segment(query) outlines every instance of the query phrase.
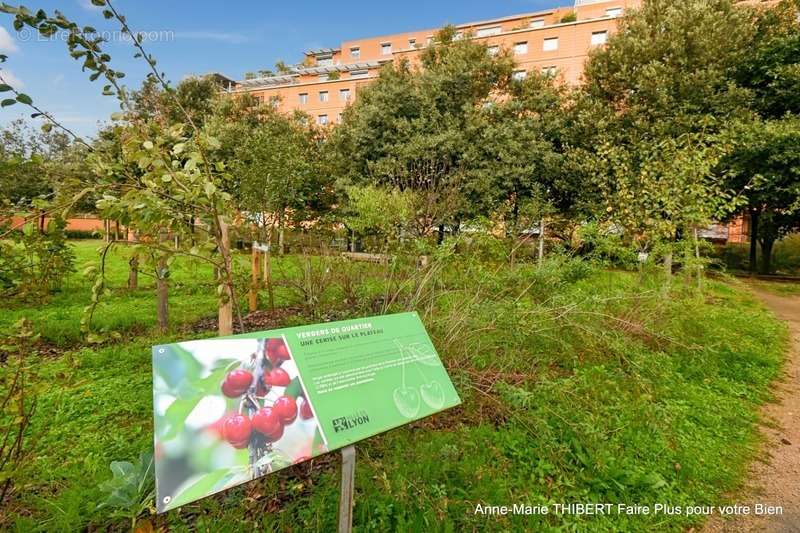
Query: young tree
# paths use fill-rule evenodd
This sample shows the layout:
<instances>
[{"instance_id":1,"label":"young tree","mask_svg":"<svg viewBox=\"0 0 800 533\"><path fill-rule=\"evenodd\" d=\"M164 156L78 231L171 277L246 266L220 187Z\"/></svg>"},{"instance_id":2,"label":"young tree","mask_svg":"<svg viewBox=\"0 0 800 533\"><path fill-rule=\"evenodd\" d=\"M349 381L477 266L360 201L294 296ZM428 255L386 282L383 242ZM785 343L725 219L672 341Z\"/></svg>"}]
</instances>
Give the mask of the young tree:
<instances>
[{"instance_id":1,"label":"young tree","mask_svg":"<svg viewBox=\"0 0 800 533\"><path fill-rule=\"evenodd\" d=\"M150 71L148 77L154 79L179 112L181 122L168 124L158 116L152 118L138 116L131 105L128 91L119 83L125 74L112 68L110 55L103 50L103 37L89 37L95 33L91 28L81 28L58 11L52 17L43 10L33 12L22 6L1 5L0 11L13 15L16 30L28 26L46 37L60 30L68 31L66 44L72 57L81 61L83 69L90 72L90 80L105 79L103 93L117 98L125 112L114 117L127 123L122 139L123 163L112 154L93 152L92 162L99 180L96 189L103 194L97 208L116 220L127 219L131 225L153 235L165 231L178 235L186 231L185 213L192 213L197 227L202 228L205 239L179 239L180 249L173 251L158 240L147 243L154 250L166 254L168 250L212 263L218 273L219 331L223 336L232 332L235 295L229 228L234 207L230 193L223 187L228 178L225 162L212 158L212 152L220 147L220 142L201 125L167 82L164 74L157 69L155 58L146 52L140 36L134 32L110 0L92 0L93 5L101 7L104 17L118 23L123 33L130 36L137 55L145 61ZM36 107L29 96L19 94L13 88L3 85L16 94L16 102L31 106L38 116L72 134L51 115ZM100 276L94 286L93 303L106 290L101 265ZM134 162L140 173L120 180L119 175L129 170L127 162Z\"/></svg>"},{"instance_id":2,"label":"young tree","mask_svg":"<svg viewBox=\"0 0 800 533\"><path fill-rule=\"evenodd\" d=\"M274 306L273 288L271 281L271 250L274 230L277 229L277 242L279 253L283 255L285 247L284 237L287 226L294 226L315 219L329 207L332 200L331 188L316 162L316 154L320 143L319 134L302 116L296 115L289 116L280 114L269 106L265 106L258 111L258 123L249 128L247 136L240 137L233 151L235 161L233 171L236 178L235 196L239 206L257 228L257 240L268 245L264 261L264 279L268 290L270 307ZM253 264L257 268L257 251L253 250Z\"/></svg>"}]
</instances>

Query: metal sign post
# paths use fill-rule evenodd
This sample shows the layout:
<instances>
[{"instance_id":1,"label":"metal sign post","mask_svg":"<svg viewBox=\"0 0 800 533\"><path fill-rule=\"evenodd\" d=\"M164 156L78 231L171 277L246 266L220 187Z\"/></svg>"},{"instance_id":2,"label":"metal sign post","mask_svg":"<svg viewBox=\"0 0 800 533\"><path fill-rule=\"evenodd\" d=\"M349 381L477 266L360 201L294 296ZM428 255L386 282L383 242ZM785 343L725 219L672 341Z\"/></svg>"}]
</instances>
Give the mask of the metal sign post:
<instances>
[{"instance_id":1,"label":"metal sign post","mask_svg":"<svg viewBox=\"0 0 800 533\"><path fill-rule=\"evenodd\" d=\"M342 457L342 472L341 491L339 509L339 533L350 533L352 529L353 496L354 486L354 475L356 454L354 445L350 445L342 449L341 453Z\"/></svg>"}]
</instances>

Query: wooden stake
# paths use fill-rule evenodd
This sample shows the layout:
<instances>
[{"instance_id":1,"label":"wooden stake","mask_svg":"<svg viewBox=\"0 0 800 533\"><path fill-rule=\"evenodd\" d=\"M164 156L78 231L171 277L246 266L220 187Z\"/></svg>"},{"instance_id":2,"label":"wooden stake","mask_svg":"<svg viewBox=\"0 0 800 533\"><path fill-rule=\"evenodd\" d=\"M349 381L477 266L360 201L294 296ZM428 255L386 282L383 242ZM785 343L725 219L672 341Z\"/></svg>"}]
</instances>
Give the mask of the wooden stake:
<instances>
[{"instance_id":1,"label":"wooden stake","mask_svg":"<svg viewBox=\"0 0 800 533\"><path fill-rule=\"evenodd\" d=\"M220 298L218 306L218 335L223 336L231 335L233 332L233 292L230 284L232 281L229 277L232 266L228 225L220 218L218 218L220 236L219 249L226 268L219 270L218 281L224 286L223 293Z\"/></svg>"},{"instance_id":2,"label":"wooden stake","mask_svg":"<svg viewBox=\"0 0 800 533\"><path fill-rule=\"evenodd\" d=\"M352 530L352 522L355 462L356 458L355 447L351 445L342 449L342 473L341 490L339 510L339 533L350 533Z\"/></svg>"}]
</instances>

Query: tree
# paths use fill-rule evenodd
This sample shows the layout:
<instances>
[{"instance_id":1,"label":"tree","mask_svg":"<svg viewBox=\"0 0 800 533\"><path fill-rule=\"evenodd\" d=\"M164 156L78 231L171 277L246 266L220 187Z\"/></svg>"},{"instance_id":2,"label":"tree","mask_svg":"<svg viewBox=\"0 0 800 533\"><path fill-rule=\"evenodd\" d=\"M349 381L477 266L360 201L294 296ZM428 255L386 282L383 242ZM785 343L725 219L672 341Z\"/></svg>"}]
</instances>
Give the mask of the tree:
<instances>
[{"instance_id":1,"label":"tree","mask_svg":"<svg viewBox=\"0 0 800 533\"><path fill-rule=\"evenodd\" d=\"M549 76L531 71L524 80L510 82L505 98L479 108L470 114L466 134L468 140L464 157L465 176L463 193L472 216L490 213L503 214L507 231L515 237L521 228L521 212L525 211L538 222L546 211L557 208L566 214L575 202L562 185L563 156L561 150L565 89ZM526 226L530 225L533 220L526 220Z\"/></svg>"},{"instance_id":2,"label":"tree","mask_svg":"<svg viewBox=\"0 0 800 533\"><path fill-rule=\"evenodd\" d=\"M315 160L320 140L318 132L300 115L287 116L279 113L270 106L263 106L257 112L257 122L247 125L241 125L235 129L241 134L241 128L247 128L247 135L238 137L232 150L235 162L233 168L236 177L235 196L238 205L256 229L255 240L268 244L264 259L264 281L268 290L270 308L275 307L271 277L271 250L274 231L277 227L279 253L283 255L285 228L290 225L295 226L314 219L327 210L332 200L331 189ZM251 310L255 310L257 274L259 267L258 251L253 248L253 282L251 290Z\"/></svg>"},{"instance_id":3,"label":"tree","mask_svg":"<svg viewBox=\"0 0 800 533\"><path fill-rule=\"evenodd\" d=\"M633 139L676 137L686 133L708 133L720 130L728 120L748 115L751 93L733 82L731 72L749 54L757 31L755 9L735 4L730 0L689 0L682 2L667 0L649 0L639 9L632 11L621 20L619 30L605 46L592 52L585 68L583 90L587 97L601 104L612 123L605 131L616 138Z\"/></svg>"},{"instance_id":4,"label":"tree","mask_svg":"<svg viewBox=\"0 0 800 533\"><path fill-rule=\"evenodd\" d=\"M752 51L739 62L733 74L737 84L750 90L753 95L753 109L758 116L755 120L734 124L731 130L738 151L724 162L723 168L730 165L734 185L740 188L748 199L747 209L750 217L750 270L757 271L757 242L761 245L762 257L761 272L768 273L771 269L772 248L775 240L796 227L797 192L792 183L797 179L797 120L792 118L800 115L800 23L797 18L800 1L782 1L777 7L759 12L756 38L752 44Z\"/></svg>"},{"instance_id":5,"label":"tree","mask_svg":"<svg viewBox=\"0 0 800 533\"><path fill-rule=\"evenodd\" d=\"M751 269L756 270L755 249L756 243L760 244L762 261L759 270L763 273L770 273L773 244L780 238L790 232L800 229L800 117L788 115L785 119L757 120L733 125L729 133L733 149L720 165L729 173L730 182L739 189L746 200L751 222Z\"/></svg>"},{"instance_id":6,"label":"tree","mask_svg":"<svg viewBox=\"0 0 800 533\"><path fill-rule=\"evenodd\" d=\"M339 155L337 173L343 186L351 184L385 186L412 193L415 216L414 233L419 236L428 235L438 226L441 241L446 224L457 228L462 219L474 213L462 192L468 189L465 155L471 142L467 134L474 114L497 94L503 94L511 78L513 63L507 53L492 57L484 45L468 39L456 40L454 28L446 28L436 36L435 44L422 52L418 67L405 62L385 66L377 80L361 92L358 100L344 114L343 124L333 133L332 145Z\"/></svg>"},{"instance_id":7,"label":"tree","mask_svg":"<svg viewBox=\"0 0 800 533\"><path fill-rule=\"evenodd\" d=\"M259 124L253 128L247 137L239 140L234 150L234 171L237 181L236 195L241 207L265 222L272 219L278 230L279 248L283 254L284 242L284 231L288 223L298 223L315 217L329 205L330 198L325 184L314 162L315 151L318 147L318 133L298 116L286 116L270 109L262 109ZM267 236L267 242L271 242L271 236Z\"/></svg>"},{"instance_id":8,"label":"tree","mask_svg":"<svg viewBox=\"0 0 800 533\"><path fill-rule=\"evenodd\" d=\"M116 20L124 34L129 36L138 56L147 63L149 74L180 113L180 123L168 124L158 115L154 118L138 116L130 102L128 91L119 82L125 75L111 67L111 56L103 50L103 37L94 37L91 28L81 28L58 11L51 17L43 10L32 12L24 7L1 5L0 11L13 15L15 30L29 26L41 35L50 36L61 29L67 32L66 44L71 56L81 61L91 80L104 79L103 93L117 98L125 112L112 118L128 122L121 140L123 160L119 160L114 153L92 152L91 162L99 181L95 189L103 194L98 206L101 212L117 220L126 219L134 226L151 235L165 230L178 235L186 233L185 212L193 213L205 238L179 240L183 245L176 252L213 264L218 273L219 317L219 332L223 335L232 333L235 296L229 233L228 229L234 205L223 185L228 179L225 162L212 158L212 153L221 143L200 124L167 82L164 74L156 68L156 59L147 53L138 34L134 32L110 0L92 0L93 5L101 7L104 18ZM19 93L8 85L2 85L3 91L12 91L16 96L13 102L27 105L36 111L33 116L44 118L49 127L55 126L79 139L51 115L36 107L30 97ZM106 291L102 262L93 288L93 303ZM120 179L119 174L129 171L128 162L134 162L141 174ZM168 249L158 240L147 242L152 249L166 254Z\"/></svg>"},{"instance_id":9,"label":"tree","mask_svg":"<svg viewBox=\"0 0 800 533\"><path fill-rule=\"evenodd\" d=\"M658 242L672 239L679 230L686 231L704 226L730 206L733 194L726 189L727 182L712 172L718 157L713 146L706 146L698 135L664 140L657 144L644 143L640 145L622 147L609 144L600 147L595 163L597 185L601 193L605 217L622 228L628 239L632 240L640 251L647 252Z\"/></svg>"},{"instance_id":10,"label":"tree","mask_svg":"<svg viewBox=\"0 0 800 533\"><path fill-rule=\"evenodd\" d=\"M605 212L595 213L600 218L614 218L642 248L653 246L657 239L671 243L679 233L694 233L698 226L732 211L741 202L733 186L711 172L729 148L722 135L730 122L752 119L752 92L734 82L733 72L750 52L758 31L758 10L726 0L689 0L677 3L666 0L650 0L624 17L619 29L606 46L593 52L586 66L584 83L573 107L573 131L586 133L582 139L575 138L570 157L582 171L594 174ZM664 255L666 271L671 272L672 253L668 249ZM590 168L599 157L601 175Z\"/></svg>"}]
</instances>

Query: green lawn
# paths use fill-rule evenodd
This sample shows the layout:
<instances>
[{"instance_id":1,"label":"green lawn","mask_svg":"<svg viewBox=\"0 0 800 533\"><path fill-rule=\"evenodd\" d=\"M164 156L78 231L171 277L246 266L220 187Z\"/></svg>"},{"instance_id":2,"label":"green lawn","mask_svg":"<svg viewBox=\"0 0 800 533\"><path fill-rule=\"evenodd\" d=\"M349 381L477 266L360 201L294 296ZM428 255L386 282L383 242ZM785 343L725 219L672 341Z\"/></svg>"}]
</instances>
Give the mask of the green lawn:
<instances>
[{"instance_id":1,"label":"green lawn","mask_svg":"<svg viewBox=\"0 0 800 533\"><path fill-rule=\"evenodd\" d=\"M580 502L715 504L738 486L755 451L757 408L769 398L768 387L777 374L786 344L786 329L740 288L709 280L701 297L677 279L668 298L653 281L626 273L602 271L576 260L553 259L540 269L526 263L510 268L456 255L443 268L434 287L423 287L424 298L403 297L388 310L417 306L464 402L461 407L359 444L354 521L359 531L556 529L638 531L655 528L679 531L698 523L699 518L682 516L481 516L474 513L475 504L497 505ZM41 360L40 367L49 385L42 394L30 433L30 455L13 500L0 514L0 529L27 531L124 530L128 523L94 507L103 499L98 485L110 477L109 462L133 459L153 445L150 345L178 338L154 335L154 295L147 287L132 294L123 289L127 264L122 251L111 256L110 269L115 291L98 315L98 323L130 332L122 343L96 348L81 347L77 329L81 310L89 298L89 285L76 274L62 293L43 306L3 310L1 326L23 315L31 318L49 342L69 347L71 356ZM335 531L338 494L338 458L333 454L151 519L172 531ZM386 277L383 267L335 263L320 295L325 318L343 318L375 311ZM214 313L210 271L177 262L170 301L176 325ZM279 260L278 276L299 277L301 257ZM279 290L279 305L303 305L300 295L287 289ZM76 245L81 261L90 260L96 242ZM300 314L289 319L293 324L320 319Z\"/></svg>"}]
</instances>

